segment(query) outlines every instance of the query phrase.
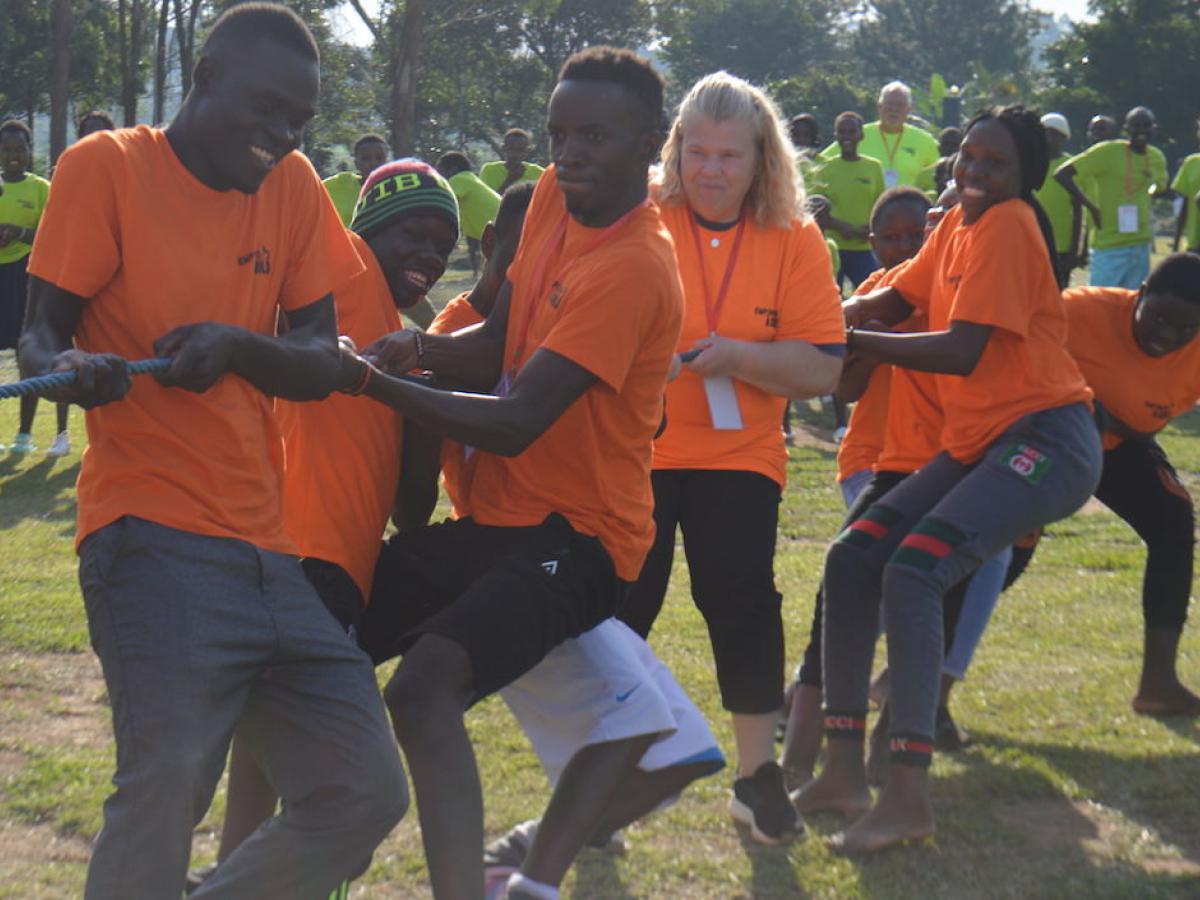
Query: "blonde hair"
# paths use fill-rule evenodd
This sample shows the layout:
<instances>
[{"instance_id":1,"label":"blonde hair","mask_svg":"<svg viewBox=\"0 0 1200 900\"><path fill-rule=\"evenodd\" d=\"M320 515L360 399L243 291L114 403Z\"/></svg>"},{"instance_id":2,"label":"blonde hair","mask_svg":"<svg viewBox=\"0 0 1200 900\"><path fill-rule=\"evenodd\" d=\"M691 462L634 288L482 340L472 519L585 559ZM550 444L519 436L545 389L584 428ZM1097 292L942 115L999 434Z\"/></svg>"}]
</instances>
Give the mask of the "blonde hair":
<instances>
[{"instance_id":1,"label":"blonde hair","mask_svg":"<svg viewBox=\"0 0 1200 900\"><path fill-rule=\"evenodd\" d=\"M752 128L758 155L757 171L746 196L746 203L760 227L790 228L796 218L805 218L805 189L798 175L795 153L776 104L760 89L724 70L703 77L692 87L682 102L663 149L662 172L655 187L655 197L662 204L679 205L686 203L681 171L684 122L699 116L718 122L737 120L747 122Z\"/></svg>"}]
</instances>

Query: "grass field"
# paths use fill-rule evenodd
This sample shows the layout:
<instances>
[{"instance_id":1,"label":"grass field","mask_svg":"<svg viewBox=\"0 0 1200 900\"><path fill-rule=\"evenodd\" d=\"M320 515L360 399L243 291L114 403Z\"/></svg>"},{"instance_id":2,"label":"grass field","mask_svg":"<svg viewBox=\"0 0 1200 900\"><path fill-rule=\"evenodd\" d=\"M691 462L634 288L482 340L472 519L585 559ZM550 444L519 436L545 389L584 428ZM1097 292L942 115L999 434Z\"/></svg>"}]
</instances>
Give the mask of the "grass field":
<instances>
[{"instance_id":1,"label":"grass field","mask_svg":"<svg viewBox=\"0 0 1200 900\"><path fill-rule=\"evenodd\" d=\"M1140 660L1140 589L1143 552L1135 536L1106 510L1093 505L1050 530L1030 571L1002 600L967 683L956 694L957 717L976 739L971 749L934 762L934 800L940 828L936 841L857 862L831 857L819 839L841 825L837 818L815 817L808 838L785 849L761 849L732 824L724 810L731 778L724 772L691 789L679 804L632 829L627 857L586 852L567 881L567 896L582 898L1198 898L1200 888L1200 724L1138 717L1128 709ZM96 833L113 761L103 683L88 644L72 549L75 480L84 439L82 414L72 410L71 430L76 452L62 460L0 455L0 898L63 898L80 896L90 840ZM827 414L816 403L800 408L801 446L793 449L779 535L777 577L785 602L789 656L794 661L805 640L822 551L841 519ZM484 780L489 836L539 812L546 798L543 776L503 704L493 698L469 715ZM733 745L726 718L720 711L706 632L687 595L687 573L678 562L671 593L651 641L714 724L724 748ZM370 872L352 894L363 899L428 896L415 814L410 814L380 849ZM1171 426L1163 441L1193 491L1200 485L1200 414L1192 413ZM221 797L195 834L195 859L211 859L223 804ZM1200 686L1200 640L1194 627L1184 640L1183 678ZM0 442L9 443L16 428L17 403L0 401ZM43 403L34 431L42 448L53 438L53 407ZM15 378L10 353L1 353L0 383ZM440 302L466 284L462 271L440 291Z\"/></svg>"}]
</instances>

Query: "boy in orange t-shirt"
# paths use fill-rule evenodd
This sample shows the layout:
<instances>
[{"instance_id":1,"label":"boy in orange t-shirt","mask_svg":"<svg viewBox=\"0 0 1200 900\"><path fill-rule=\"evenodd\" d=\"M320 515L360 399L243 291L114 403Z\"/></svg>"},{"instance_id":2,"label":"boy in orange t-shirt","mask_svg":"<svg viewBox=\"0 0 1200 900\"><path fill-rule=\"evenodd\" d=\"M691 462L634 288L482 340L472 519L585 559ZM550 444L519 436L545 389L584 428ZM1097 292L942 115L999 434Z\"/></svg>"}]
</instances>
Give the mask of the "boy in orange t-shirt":
<instances>
[{"instance_id":1,"label":"boy in orange t-shirt","mask_svg":"<svg viewBox=\"0 0 1200 900\"><path fill-rule=\"evenodd\" d=\"M1200 279L1200 256L1178 253L1161 262L1138 292L1116 288L1076 288L1063 293L1069 320L1068 347L1096 396L1103 428L1104 466L1095 496L1131 525L1148 547L1142 597L1144 624L1143 667L1133 707L1136 712L1154 715L1200 715L1200 698L1180 682L1175 668L1179 643L1187 615L1192 583L1194 543L1194 511L1191 497L1155 437L1174 417L1193 408L1200 397Z\"/></svg>"},{"instance_id":2,"label":"boy in orange t-shirt","mask_svg":"<svg viewBox=\"0 0 1200 900\"><path fill-rule=\"evenodd\" d=\"M361 358L349 383L443 437L474 447L468 518L419 530L384 548L361 640L376 661L405 653L385 693L420 802L422 831L434 894L482 896L482 798L462 715L470 705L526 673L554 647L611 616L630 581L635 578L652 537L651 443L662 412L662 393L679 333L682 303L672 244L647 196L647 169L659 147L663 87L654 67L629 52L599 46L572 56L564 66L548 108L553 166L536 187L515 261L491 315L482 325L450 336L401 332L367 352L376 365L401 373L420 367L479 393L444 393L386 376ZM602 778L579 781L569 765L558 786L565 803L607 803ZM645 749L636 743L606 773L620 784ZM589 835L584 830L550 829L556 843L577 852ZM557 874L541 871L533 860L527 877L552 886Z\"/></svg>"},{"instance_id":3,"label":"boy in orange t-shirt","mask_svg":"<svg viewBox=\"0 0 1200 900\"><path fill-rule=\"evenodd\" d=\"M194 824L205 814L235 727L267 764L284 798L283 810L192 896L324 896L361 864L406 810L404 777L369 663L322 606L281 526L282 442L269 397L322 398L334 387L339 366L332 295L363 268L312 166L296 151L319 96L318 50L304 23L284 7L253 4L229 10L213 27L196 64L193 88L166 131L144 127L95 135L63 153L31 262L31 317L19 349L22 372L76 371L77 382L54 397L86 406L89 440L78 483L80 577L93 645L102 663L113 710L118 767L89 869L86 898L179 897L183 892ZM131 384L125 361L155 355L173 359L166 373ZM281 310L289 330L275 335Z\"/></svg>"}]
</instances>

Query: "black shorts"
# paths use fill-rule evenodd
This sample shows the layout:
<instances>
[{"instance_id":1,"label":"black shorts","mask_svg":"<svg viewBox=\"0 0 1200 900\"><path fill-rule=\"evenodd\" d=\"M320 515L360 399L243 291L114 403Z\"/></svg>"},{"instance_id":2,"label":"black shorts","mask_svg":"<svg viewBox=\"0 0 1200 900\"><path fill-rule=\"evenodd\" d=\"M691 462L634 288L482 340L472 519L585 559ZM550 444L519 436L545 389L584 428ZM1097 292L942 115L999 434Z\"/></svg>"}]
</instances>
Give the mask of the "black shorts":
<instances>
[{"instance_id":1,"label":"black shorts","mask_svg":"<svg viewBox=\"0 0 1200 900\"><path fill-rule=\"evenodd\" d=\"M364 605L362 592L346 570L337 564L317 558L304 558L300 561L303 572L316 591L325 607L352 638L356 637Z\"/></svg>"},{"instance_id":2,"label":"black shorts","mask_svg":"<svg viewBox=\"0 0 1200 900\"><path fill-rule=\"evenodd\" d=\"M359 643L377 665L408 650L422 634L437 634L462 646L472 661L476 701L494 693L529 671L554 647L593 628L613 615L629 586L618 578L610 556L597 539L576 532L563 515L551 514L541 525L525 527L486 526L467 519L429 526L411 534L398 535L384 545L376 568L373 591L359 629Z\"/></svg>"}]
</instances>

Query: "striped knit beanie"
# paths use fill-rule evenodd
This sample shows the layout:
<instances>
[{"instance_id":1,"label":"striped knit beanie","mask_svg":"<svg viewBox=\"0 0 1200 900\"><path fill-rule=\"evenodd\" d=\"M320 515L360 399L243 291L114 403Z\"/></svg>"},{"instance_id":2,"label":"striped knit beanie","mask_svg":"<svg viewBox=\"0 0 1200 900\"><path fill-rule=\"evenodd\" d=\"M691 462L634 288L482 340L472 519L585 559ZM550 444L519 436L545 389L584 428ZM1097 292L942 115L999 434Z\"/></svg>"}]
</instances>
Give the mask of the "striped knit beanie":
<instances>
[{"instance_id":1,"label":"striped knit beanie","mask_svg":"<svg viewBox=\"0 0 1200 900\"><path fill-rule=\"evenodd\" d=\"M459 219L457 200L447 181L431 165L413 158L405 158L388 163L372 171L363 184L350 226L351 230L365 238L380 228L399 218L414 216L442 216L453 226L457 234Z\"/></svg>"}]
</instances>

